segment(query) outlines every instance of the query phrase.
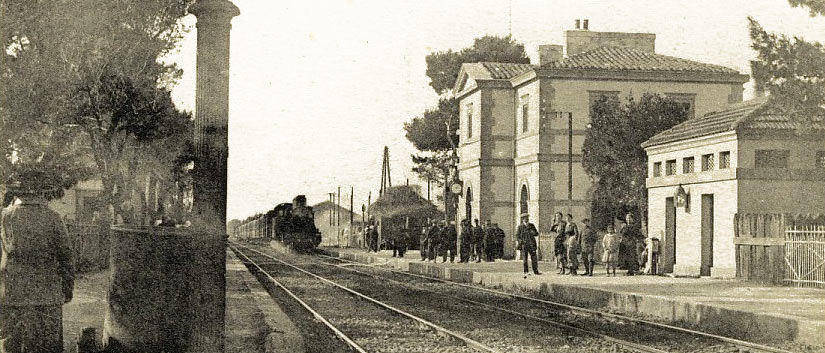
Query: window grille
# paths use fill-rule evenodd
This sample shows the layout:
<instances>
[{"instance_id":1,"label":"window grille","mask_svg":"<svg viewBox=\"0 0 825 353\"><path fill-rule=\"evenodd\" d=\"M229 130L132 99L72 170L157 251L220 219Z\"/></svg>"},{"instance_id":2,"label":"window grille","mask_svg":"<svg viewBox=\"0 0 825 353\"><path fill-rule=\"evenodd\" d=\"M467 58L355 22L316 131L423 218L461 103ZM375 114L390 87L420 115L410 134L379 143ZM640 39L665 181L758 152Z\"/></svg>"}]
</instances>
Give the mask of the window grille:
<instances>
[{"instance_id":1,"label":"window grille","mask_svg":"<svg viewBox=\"0 0 825 353\"><path fill-rule=\"evenodd\" d=\"M676 160L670 160L666 161L666 175L670 176L671 175L675 175L676 173Z\"/></svg>"},{"instance_id":2,"label":"window grille","mask_svg":"<svg viewBox=\"0 0 825 353\"><path fill-rule=\"evenodd\" d=\"M468 139L472 138L473 134L473 128L472 124L473 120L473 107L472 103L467 105L467 128L468 132L467 133L467 137Z\"/></svg>"},{"instance_id":3,"label":"window grille","mask_svg":"<svg viewBox=\"0 0 825 353\"><path fill-rule=\"evenodd\" d=\"M661 162L655 162L653 165L653 177L657 177L661 176Z\"/></svg>"},{"instance_id":4,"label":"window grille","mask_svg":"<svg viewBox=\"0 0 825 353\"><path fill-rule=\"evenodd\" d=\"M529 105L525 102L522 106L522 132L528 132L529 120Z\"/></svg>"},{"instance_id":5,"label":"window grille","mask_svg":"<svg viewBox=\"0 0 825 353\"><path fill-rule=\"evenodd\" d=\"M730 151L722 151L724 152L720 152L719 163L719 169L726 169L730 167Z\"/></svg>"},{"instance_id":6,"label":"window grille","mask_svg":"<svg viewBox=\"0 0 825 353\"><path fill-rule=\"evenodd\" d=\"M683 158L683 174L689 174L694 172L694 157L686 157L688 158Z\"/></svg>"},{"instance_id":7,"label":"window grille","mask_svg":"<svg viewBox=\"0 0 825 353\"><path fill-rule=\"evenodd\" d=\"M714 165L714 155L712 154L707 154L702 156L702 171L708 171L713 169Z\"/></svg>"}]
</instances>

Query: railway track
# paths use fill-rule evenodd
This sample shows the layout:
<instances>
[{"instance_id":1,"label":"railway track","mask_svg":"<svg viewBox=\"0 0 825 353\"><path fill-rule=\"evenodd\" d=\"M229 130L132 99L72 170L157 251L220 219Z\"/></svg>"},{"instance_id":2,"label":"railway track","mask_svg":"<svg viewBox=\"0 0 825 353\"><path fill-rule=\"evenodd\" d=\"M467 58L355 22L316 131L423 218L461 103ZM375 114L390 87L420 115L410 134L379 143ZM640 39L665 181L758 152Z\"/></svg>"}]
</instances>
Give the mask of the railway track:
<instances>
[{"instance_id":1,"label":"railway track","mask_svg":"<svg viewBox=\"0 0 825 353\"><path fill-rule=\"evenodd\" d=\"M303 307L317 320L323 324L353 351L361 353L370 352L482 352L498 353L502 352L479 342L373 298L283 260L243 245L233 243L229 246L241 259ZM346 296L336 295L345 292ZM337 291L329 291L332 287Z\"/></svg>"},{"instance_id":2,"label":"railway track","mask_svg":"<svg viewBox=\"0 0 825 353\"><path fill-rule=\"evenodd\" d=\"M315 255L338 263L328 265L337 267L344 270L379 279L413 287L417 289L451 297L491 310L522 317L547 324L598 337L613 343L614 347L637 352L683 351L690 352L743 352L766 353L791 353L790 351L751 342L637 318L594 310L473 285L465 284L428 276L376 266L322 254ZM573 321L582 321L580 317L587 317L598 320L605 320L621 324L644 327L681 336L683 340L687 337L693 337L695 340L688 340L690 346L704 345L706 349L691 347L682 347L688 349L682 349L671 347L657 348L619 338L594 330L572 325L561 320L558 316L549 318L540 314L541 307L569 313L577 317ZM468 289L475 293L483 293L509 299L508 301L498 301L492 304L479 301L476 295L469 295ZM460 290L426 289L434 283L438 283ZM514 309L507 309L515 303L526 304L531 307L516 304ZM365 270L358 270L352 267L358 267ZM632 330L622 330L636 332Z\"/></svg>"},{"instance_id":3,"label":"railway track","mask_svg":"<svg viewBox=\"0 0 825 353\"><path fill-rule=\"evenodd\" d=\"M324 278L333 276L340 283L346 282L348 287L377 300L391 303L392 307L408 312L440 325L493 351L544 352L586 351L591 352L618 351L643 352L666 352L672 350L660 348L663 342L669 342L669 337L659 337L659 347L628 341L603 333L549 320L546 315L534 315L523 309L507 309L503 303L492 302L488 293L482 293L485 298L464 298L438 290L427 290L392 279L349 268L344 269L336 264L307 262L307 257L301 259L300 271L313 273ZM283 261L271 255L254 249L245 249L276 263ZM342 267L356 267L358 263L349 263ZM384 351L384 347L377 347L376 351ZM727 350L711 350L716 353Z\"/></svg>"}]
</instances>

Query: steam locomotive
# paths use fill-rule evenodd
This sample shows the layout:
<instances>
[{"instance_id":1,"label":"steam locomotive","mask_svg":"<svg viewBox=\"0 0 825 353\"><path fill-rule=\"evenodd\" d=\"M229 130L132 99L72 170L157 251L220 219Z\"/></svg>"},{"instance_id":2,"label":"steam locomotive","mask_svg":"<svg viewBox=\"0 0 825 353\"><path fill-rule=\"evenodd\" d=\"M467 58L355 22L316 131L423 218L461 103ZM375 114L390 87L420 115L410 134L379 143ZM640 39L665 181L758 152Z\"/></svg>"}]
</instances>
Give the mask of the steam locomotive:
<instances>
[{"instance_id":1,"label":"steam locomotive","mask_svg":"<svg viewBox=\"0 0 825 353\"><path fill-rule=\"evenodd\" d=\"M282 203L265 213L249 217L233 229L233 236L237 239L270 241L274 239L295 250L307 250L317 247L321 241L321 234L314 224L314 213L312 207L306 206L306 196L299 195L294 198L292 203Z\"/></svg>"}]
</instances>

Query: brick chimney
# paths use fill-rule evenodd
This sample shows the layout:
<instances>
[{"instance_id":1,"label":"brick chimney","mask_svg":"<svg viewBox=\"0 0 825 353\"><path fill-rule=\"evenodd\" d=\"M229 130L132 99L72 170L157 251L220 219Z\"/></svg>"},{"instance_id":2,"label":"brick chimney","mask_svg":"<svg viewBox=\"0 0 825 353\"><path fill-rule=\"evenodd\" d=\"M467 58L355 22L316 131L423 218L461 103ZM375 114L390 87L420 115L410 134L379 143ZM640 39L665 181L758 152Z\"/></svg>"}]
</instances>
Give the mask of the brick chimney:
<instances>
[{"instance_id":1,"label":"brick chimney","mask_svg":"<svg viewBox=\"0 0 825 353\"><path fill-rule=\"evenodd\" d=\"M560 45L554 45L539 45L538 48L539 61L539 65L544 65L551 62L556 61L560 61L563 56L563 47Z\"/></svg>"},{"instance_id":2,"label":"brick chimney","mask_svg":"<svg viewBox=\"0 0 825 353\"><path fill-rule=\"evenodd\" d=\"M641 51L647 53L655 53L655 34L651 33L600 32L592 31L587 30L585 24L585 29L573 30L569 30L565 32L566 39L567 55L569 56L600 47L607 46L629 48Z\"/></svg>"}]
</instances>

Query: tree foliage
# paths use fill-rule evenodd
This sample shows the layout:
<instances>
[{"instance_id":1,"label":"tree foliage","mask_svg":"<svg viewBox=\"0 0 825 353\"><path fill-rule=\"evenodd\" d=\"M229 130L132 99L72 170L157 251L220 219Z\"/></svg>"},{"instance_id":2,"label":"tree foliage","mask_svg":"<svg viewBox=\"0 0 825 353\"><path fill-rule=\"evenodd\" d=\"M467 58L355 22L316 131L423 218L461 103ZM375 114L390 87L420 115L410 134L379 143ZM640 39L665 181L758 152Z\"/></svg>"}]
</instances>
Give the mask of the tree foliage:
<instances>
[{"instance_id":1,"label":"tree foliage","mask_svg":"<svg viewBox=\"0 0 825 353\"><path fill-rule=\"evenodd\" d=\"M751 61L752 75L755 81L757 90L767 90L771 96L771 105L789 116L795 121L803 123L799 126L808 126L811 121L812 117L823 116L825 112L825 46L817 42L808 42L801 38L796 37L792 39L785 35L770 33L763 29L755 19L749 17L749 25L752 47L757 53L757 58Z\"/></svg>"},{"instance_id":2,"label":"tree foliage","mask_svg":"<svg viewBox=\"0 0 825 353\"><path fill-rule=\"evenodd\" d=\"M595 203L594 208L618 210L627 208L638 210L643 218L646 213L647 197L645 180L647 176L647 163L646 154L641 144L656 134L686 120L687 113L682 106L663 96L652 94L645 94L637 100L631 96L623 103L615 98L603 97L596 101L591 110L591 122L586 134L583 146L583 167L594 182L591 198Z\"/></svg>"},{"instance_id":3,"label":"tree foliage","mask_svg":"<svg viewBox=\"0 0 825 353\"><path fill-rule=\"evenodd\" d=\"M529 63L524 47L509 36L501 37L487 35L474 40L473 46L457 51L449 50L431 53L426 58L427 67L426 74L431 80L430 85L441 97L437 106L412 119L404 124L407 139L422 153L412 156L415 166L412 170L421 176L441 184L448 173L451 162L452 146L458 146L459 109L457 99L448 96L453 87L462 64L482 61L516 63Z\"/></svg>"},{"instance_id":4,"label":"tree foliage","mask_svg":"<svg viewBox=\"0 0 825 353\"><path fill-rule=\"evenodd\" d=\"M53 155L46 159L70 167L78 164L94 166L103 181L105 201L117 210L129 192L136 190L136 170L151 171L152 175L179 176L187 174L171 170L186 164L179 160L187 142L186 133L192 117L175 109L168 91L181 72L174 65L162 62L162 58L174 49L186 30L179 21L191 0L157 0L134 2L94 0L48 1L2 0L0 4L0 31L3 48L0 76L0 143L6 154L5 163L11 164L12 154L25 156L16 160L18 165ZM66 178L81 180L82 174ZM56 164L55 169L72 170Z\"/></svg>"},{"instance_id":5,"label":"tree foliage","mask_svg":"<svg viewBox=\"0 0 825 353\"><path fill-rule=\"evenodd\" d=\"M806 7L809 9L811 18L819 15L825 15L825 0L789 0L789 3L794 7Z\"/></svg>"}]
</instances>

